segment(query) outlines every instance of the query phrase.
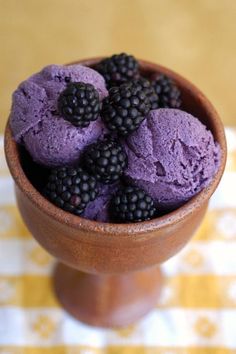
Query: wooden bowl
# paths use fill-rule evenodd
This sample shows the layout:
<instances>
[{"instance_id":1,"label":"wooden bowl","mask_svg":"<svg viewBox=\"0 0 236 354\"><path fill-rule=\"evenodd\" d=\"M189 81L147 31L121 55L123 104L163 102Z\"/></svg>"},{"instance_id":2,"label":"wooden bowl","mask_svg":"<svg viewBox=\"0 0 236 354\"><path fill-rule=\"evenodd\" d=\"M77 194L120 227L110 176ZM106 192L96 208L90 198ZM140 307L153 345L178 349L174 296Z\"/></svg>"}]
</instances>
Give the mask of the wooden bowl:
<instances>
[{"instance_id":1,"label":"wooden bowl","mask_svg":"<svg viewBox=\"0 0 236 354\"><path fill-rule=\"evenodd\" d=\"M5 133L5 152L9 168L15 183L15 189L18 206L23 219L29 230L39 243L60 262L56 268L54 278L55 289L58 297L64 308L76 318L89 324L106 327L123 326L133 322L145 314L155 306L160 292L162 279L159 265L177 253L189 240L201 222L207 208L209 199L215 190L222 176L226 160L226 144L223 126L217 113L209 101L196 87L179 75L159 65L140 60L141 69L146 76L158 72L166 74L175 80L182 92L183 104L183 109L198 117L212 132L215 139L221 146L221 157L220 166L210 185L204 189L181 207L176 210L158 218L145 222L129 224L116 224L91 221L71 214L58 208L43 197L28 179L22 167L19 147L14 141L10 127L8 122ZM101 57L78 62L85 65L93 66Z\"/></svg>"}]
</instances>

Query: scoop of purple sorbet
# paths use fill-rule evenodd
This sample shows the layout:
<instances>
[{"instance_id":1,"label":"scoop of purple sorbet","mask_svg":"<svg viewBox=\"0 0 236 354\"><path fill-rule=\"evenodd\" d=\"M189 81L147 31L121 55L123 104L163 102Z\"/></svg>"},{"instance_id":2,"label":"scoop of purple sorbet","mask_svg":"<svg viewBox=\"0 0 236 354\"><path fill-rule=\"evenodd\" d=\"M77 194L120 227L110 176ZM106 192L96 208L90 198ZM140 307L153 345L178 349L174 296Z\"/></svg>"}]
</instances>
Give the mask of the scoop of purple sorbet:
<instances>
[{"instance_id":1,"label":"scoop of purple sorbet","mask_svg":"<svg viewBox=\"0 0 236 354\"><path fill-rule=\"evenodd\" d=\"M126 151L128 156L128 167L125 173L127 179L147 192L154 199L157 206L160 210L171 210L180 206L209 184L215 173L219 165L220 153L220 148L218 144L214 142L212 134L198 119L187 113L177 109L160 109L151 111L139 129L129 136L124 145Z\"/></svg>"},{"instance_id":2,"label":"scoop of purple sorbet","mask_svg":"<svg viewBox=\"0 0 236 354\"><path fill-rule=\"evenodd\" d=\"M46 67L41 71L19 85L18 89L13 94L13 99L10 120L11 127L15 140L24 145L32 157L34 161L40 164L51 167L72 164L78 160L84 147L102 137L106 131L100 117L95 121L91 122L87 128L77 128L62 118L59 114L57 108L57 103L60 93L65 89L68 82L82 82L92 84L98 92L101 101L108 94L103 77L91 68L79 65L62 66L56 65L52 65Z\"/></svg>"},{"instance_id":3,"label":"scoop of purple sorbet","mask_svg":"<svg viewBox=\"0 0 236 354\"><path fill-rule=\"evenodd\" d=\"M82 215L83 217L91 220L103 222L110 222L110 202L111 200L113 195L115 194L119 187L119 183L115 183L117 184L107 185L101 185L100 184L98 197L92 202L89 203L86 208Z\"/></svg>"}]
</instances>

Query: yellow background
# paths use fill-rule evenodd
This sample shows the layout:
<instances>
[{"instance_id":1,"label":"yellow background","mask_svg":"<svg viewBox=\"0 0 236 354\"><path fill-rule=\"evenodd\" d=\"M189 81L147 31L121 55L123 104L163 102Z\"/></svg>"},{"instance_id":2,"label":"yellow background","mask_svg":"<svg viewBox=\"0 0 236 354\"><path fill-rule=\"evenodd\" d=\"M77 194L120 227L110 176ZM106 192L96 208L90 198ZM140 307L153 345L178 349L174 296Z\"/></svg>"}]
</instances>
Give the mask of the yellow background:
<instances>
[{"instance_id":1,"label":"yellow background","mask_svg":"<svg viewBox=\"0 0 236 354\"><path fill-rule=\"evenodd\" d=\"M60 64L91 56L108 55L125 51L138 57L163 64L177 71L192 81L203 90L213 103L219 112L225 124L236 124L236 0L0 0L0 132L3 131L10 107L11 93L21 81L47 64L56 63Z\"/></svg>"}]
</instances>

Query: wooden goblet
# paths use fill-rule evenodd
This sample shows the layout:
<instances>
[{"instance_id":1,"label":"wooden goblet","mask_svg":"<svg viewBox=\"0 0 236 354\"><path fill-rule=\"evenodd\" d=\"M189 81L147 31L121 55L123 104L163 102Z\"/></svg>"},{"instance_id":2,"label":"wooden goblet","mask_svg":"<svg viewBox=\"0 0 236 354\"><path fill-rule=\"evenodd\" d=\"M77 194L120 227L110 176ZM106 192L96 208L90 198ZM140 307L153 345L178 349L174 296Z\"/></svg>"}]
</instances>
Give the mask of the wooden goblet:
<instances>
[{"instance_id":1,"label":"wooden goblet","mask_svg":"<svg viewBox=\"0 0 236 354\"><path fill-rule=\"evenodd\" d=\"M206 97L193 85L179 75L165 68L155 64L140 60L142 73L148 76L158 72L166 74L175 80L182 92L183 104L182 108L199 118L212 132L215 139L221 145L221 157L220 166L210 185L204 189L181 207L176 210L158 218L145 222L130 224L117 224L96 222L84 219L61 210L44 198L33 185L27 177L22 165L23 156L20 149L14 140L8 123L5 134L5 152L9 168L15 183L15 189L18 206L23 219L32 234L45 249L59 260L54 276L55 289L59 300L64 308L71 314L78 319L89 324L104 327L123 326L135 321L152 309L157 302L161 287L162 279L159 265L177 253L189 240L201 222L207 208L209 199L215 190L223 174L226 158L226 144L223 126L215 110ZM92 66L101 58L79 61L80 64Z\"/></svg>"}]
</instances>

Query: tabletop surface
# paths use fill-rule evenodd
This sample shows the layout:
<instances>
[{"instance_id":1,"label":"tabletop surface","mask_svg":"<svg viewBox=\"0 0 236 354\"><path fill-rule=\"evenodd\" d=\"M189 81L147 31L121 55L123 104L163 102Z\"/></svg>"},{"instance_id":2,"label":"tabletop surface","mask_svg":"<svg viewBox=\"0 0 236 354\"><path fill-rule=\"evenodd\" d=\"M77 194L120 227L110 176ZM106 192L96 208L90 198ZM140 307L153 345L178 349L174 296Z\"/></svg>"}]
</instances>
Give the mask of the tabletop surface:
<instances>
[{"instance_id":1,"label":"tabletop surface","mask_svg":"<svg viewBox=\"0 0 236 354\"><path fill-rule=\"evenodd\" d=\"M236 125L235 115L236 67L235 63L236 53L236 0L230 0L127 0L27 0L0 0L0 41L1 45L0 66L0 132L3 132L10 108L11 95L19 83L45 66L51 64L63 64L85 58L124 52L130 53L138 57L164 65L176 71L197 85L207 96L218 110L225 125Z\"/></svg>"},{"instance_id":2,"label":"tabletop surface","mask_svg":"<svg viewBox=\"0 0 236 354\"><path fill-rule=\"evenodd\" d=\"M15 203L12 180L7 169L3 151L3 137L0 138L0 354L7 354L100 354L104 353L111 354L229 354L236 354L236 190L235 186L236 168L236 129L226 128L229 153L226 171L222 180L210 203L209 209L203 223L189 244L177 255L162 265L166 280L160 301L152 312L137 323L124 329L114 330L104 330L87 326L75 320L63 311L59 305L52 290L51 278L55 261L34 240L22 222Z\"/></svg>"}]
</instances>

